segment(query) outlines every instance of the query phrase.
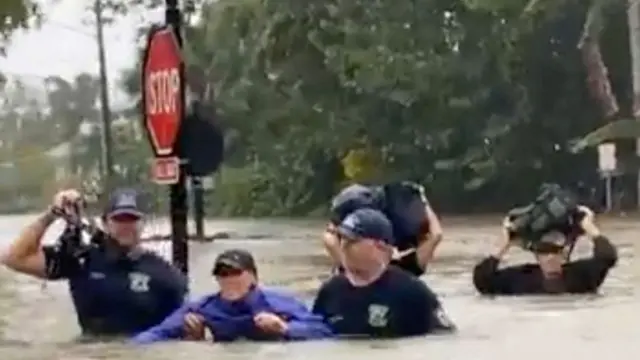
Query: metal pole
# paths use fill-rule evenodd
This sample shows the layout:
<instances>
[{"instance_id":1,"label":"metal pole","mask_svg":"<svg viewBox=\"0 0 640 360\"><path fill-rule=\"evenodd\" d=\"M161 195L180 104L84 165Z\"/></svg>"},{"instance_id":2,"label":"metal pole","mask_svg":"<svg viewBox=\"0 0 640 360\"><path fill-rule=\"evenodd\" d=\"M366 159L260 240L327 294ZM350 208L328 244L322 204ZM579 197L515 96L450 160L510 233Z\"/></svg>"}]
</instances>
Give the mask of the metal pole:
<instances>
[{"instance_id":1,"label":"metal pole","mask_svg":"<svg viewBox=\"0 0 640 360\"><path fill-rule=\"evenodd\" d=\"M172 261L183 273L188 274L188 266L189 262L188 249L188 232L187 225L188 207L185 170L183 164L181 164L180 178L177 184L171 185L170 190L170 214L172 233ZM182 22L181 15L177 0L166 0L165 19L166 24L173 26L178 44L182 48L182 39L181 28ZM184 66L181 69L181 93L182 103L185 104L185 71ZM177 147L176 155L182 159L181 146L178 142ZM182 122L186 118L183 105Z\"/></svg>"},{"instance_id":2,"label":"metal pole","mask_svg":"<svg viewBox=\"0 0 640 360\"><path fill-rule=\"evenodd\" d=\"M612 208L612 179L611 175L606 175L605 178L605 187L606 195L605 193L606 207L606 211L607 213L611 212Z\"/></svg>"},{"instance_id":3,"label":"metal pole","mask_svg":"<svg viewBox=\"0 0 640 360\"><path fill-rule=\"evenodd\" d=\"M202 180L200 177L195 176L191 178L191 185L193 197L193 204L196 238L201 241L205 240L204 219L204 190Z\"/></svg>"},{"instance_id":4,"label":"metal pole","mask_svg":"<svg viewBox=\"0 0 640 360\"><path fill-rule=\"evenodd\" d=\"M94 8L96 23L96 39L98 51L99 65L99 74L101 106L101 117L102 125L101 134L102 166L103 188L102 190L103 194L110 194L113 184L113 159L112 152L113 144L111 130L111 116L107 70L105 49L103 29L104 25L102 14L102 0L95 0Z\"/></svg>"},{"instance_id":5,"label":"metal pole","mask_svg":"<svg viewBox=\"0 0 640 360\"><path fill-rule=\"evenodd\" d=\"M636 120L640 120L640 5L638 0L628 0L628 9L627 9L629 33L629 39L631 54L631 59L633 86L633 115ZM640 207L640 169L637 176L637 183L636 206ZM640 156L640 137L636 141L636 154Z\"/></svg>"}]
</instances>

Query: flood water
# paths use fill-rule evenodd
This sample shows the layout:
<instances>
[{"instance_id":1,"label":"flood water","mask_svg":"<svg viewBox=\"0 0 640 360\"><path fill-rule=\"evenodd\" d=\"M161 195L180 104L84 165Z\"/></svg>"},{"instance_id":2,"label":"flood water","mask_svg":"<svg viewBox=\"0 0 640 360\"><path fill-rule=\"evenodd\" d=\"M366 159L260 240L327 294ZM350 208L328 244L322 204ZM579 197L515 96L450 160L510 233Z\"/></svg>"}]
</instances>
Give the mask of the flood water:
<instances>
[{"instance_id":1,"label":"flood water","mask_svg":"<svg viewBox=\"0 0 640 360\"><path fill-rule=\"evenodd\" d=\"M490 299L479 297L471 286L470 268L496 246L499 219L472 219L452 218L444 220L446 236L424 280L440 295L447 311L460 328L459 334L447 337L433 337L392 341L334 341L268 344L240 343L225 345L214 345L207 343L169 343L145 348L119 344L104 344L82 345L73 342L78 330L64 283L44 283L0 269L0 359L69 360L112 359L230 360L234 359L337 359L341 360L412 359L464 360L539 359L603 359L606 355L620 360L637 359L640 348L640 298L637 290L640 286L640 264L634 258L639 246L640 222L627 219L602 221L602 229L619 246L620 260L597 296L533 297ZM230 231L235 234L231 239L219 240L211 244L191 244L191 273L193 293L197 295L214 290L216 286L208 275L217 252L230 247L243 247L253 251L259 263L261 281L291 290L310 300L329 268L319 242L320 223L278 220L209 221L207 231ZM0 248L6 245L33 216L0 217ZM520 251L513 251L508 262L528 260L531 255ZM577 247L576 256L583 256L590 251L590 243L586 241ZM159 251L168 254L168 244L151 244ZM151 232L166 232L167 226L150 225ZM56 232L51 232L47 238L53 239Z\"/></svg>"}]
</instances>

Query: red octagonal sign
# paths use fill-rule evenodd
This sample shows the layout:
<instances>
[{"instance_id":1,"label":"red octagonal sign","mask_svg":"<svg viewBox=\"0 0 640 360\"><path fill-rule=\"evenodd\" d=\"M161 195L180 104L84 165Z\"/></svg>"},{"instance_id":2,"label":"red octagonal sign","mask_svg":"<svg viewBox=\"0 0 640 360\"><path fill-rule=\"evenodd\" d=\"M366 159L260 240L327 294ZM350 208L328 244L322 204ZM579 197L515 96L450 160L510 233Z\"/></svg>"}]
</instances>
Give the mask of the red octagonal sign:
<instances>
[{"instance_id":1,"label":"red octagonal sign","mask_svg":"<svg viewBox=\"0 0 640 360\"><path fill-rule=\"evenodd\" d=\"M172 27L167 26L162 28L152 29L150 33L143 63L143 114L146 129L156 156L174 155L174 146L184 113L183 68L182 55Z\"/></svg>"}]
</instances>

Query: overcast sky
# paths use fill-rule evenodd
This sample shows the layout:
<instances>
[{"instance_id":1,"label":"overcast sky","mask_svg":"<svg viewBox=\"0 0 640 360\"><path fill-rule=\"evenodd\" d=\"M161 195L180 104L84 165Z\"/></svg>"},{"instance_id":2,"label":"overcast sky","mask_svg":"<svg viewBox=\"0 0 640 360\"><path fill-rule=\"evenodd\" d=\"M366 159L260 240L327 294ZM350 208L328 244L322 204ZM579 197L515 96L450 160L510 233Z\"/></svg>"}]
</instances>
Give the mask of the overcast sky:
<instances>
[{"instance_id":1,"label":"overcast sky","mask_svg":"<svg viewBox=\"0 0 640 360\"><path fill-rule=\"evenodd\" d=\"M92 1L84 0L42 0L44 4L46 19L42 27L29 31L19 31L14 35L6 58L0 58L0 70L10 77L17 76L31 84L39 83L42 77L56 75L69 79L82 72L98 74L97 48L94 36L95 28L86 21L92 18L85 8ZM115 89L121 71L131 66L135 61L135 46L136 26L142 22L161 20L162 12L135 13L105 29L108 70L114 101L122 101L122 94Z\"/></svg>"}]
</instances>

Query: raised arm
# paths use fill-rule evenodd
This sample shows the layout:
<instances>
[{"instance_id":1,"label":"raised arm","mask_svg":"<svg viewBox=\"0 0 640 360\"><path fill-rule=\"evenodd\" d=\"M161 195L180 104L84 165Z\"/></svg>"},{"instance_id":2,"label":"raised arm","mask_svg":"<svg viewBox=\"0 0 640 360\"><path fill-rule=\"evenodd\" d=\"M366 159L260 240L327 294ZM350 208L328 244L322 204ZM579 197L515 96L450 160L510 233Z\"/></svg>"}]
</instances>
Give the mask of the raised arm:
<instances>
[{"instance_id":1,"label":"raised arm","mask_svg":"<svg viewBox=\"0 0 640 360\"><path fill-rule=\"evenodd\" d=\"M60 268L59 263L61 258L60 254L56 249L51 247L45 252L41 244L42 239L48 228L56 219L51 213L47 212L37 217L36 220L23 229L18 238L14 240L3 255L1 260L4 265L17 272L41 278L50 278L47 268ZM48 262L52 266L47 266Z\"/></svg>"},{"instance_id":2,"label":"raised arm","mask_svg":"<svg viewBox=\"0 0 640 360\"><path fill-rule=\"evenodd\" d=\"M23 229L18 238L13 241L1 259L2 264L15 271L40 278L52 280L66 278L78 268L77 260L58 246L41 246L42 238L51 224L55 221L56 217L51 210L47 210L33 222ZM56 194L51 208L64 208L79 201L81 196L77 190L65 190Z\"/></svg>"},{"instance_id":3,"label":"raised arm","mask_svg":"<svg viewBox=\"0 0 640 360\"><path fill-rule=\"evenodd\" d=\"M579 282L583 283L584 289L590 291L596 291L602 284L606 278L610 269L616 265L618 258L617 250L608 238L602 234L595 222L595 216L591 210L583 206L578 209L585 214L581 220L580 225L585 234L593 243L593 254L590 258L576 261L569 264L567 269L568 275L576 278Z\"/></svg>"},{"instance_id":4,"label":"raised arm","mask_svg":"<svg viewBox=\"0 0 640 360\"><path fill-rule=\"evenodd\" d=\"M503 221L500 237L500 246L490 255L481 260L474 268L473 273L473 284L480 293L485 294L503 294L508 292L508 288L511 281L511 275L512 271L508 269L499 270L499 264L510 248L512 244L512 240L509 235L509 230L511 225L507 216Z\"/></svg>"}]
</instances>

